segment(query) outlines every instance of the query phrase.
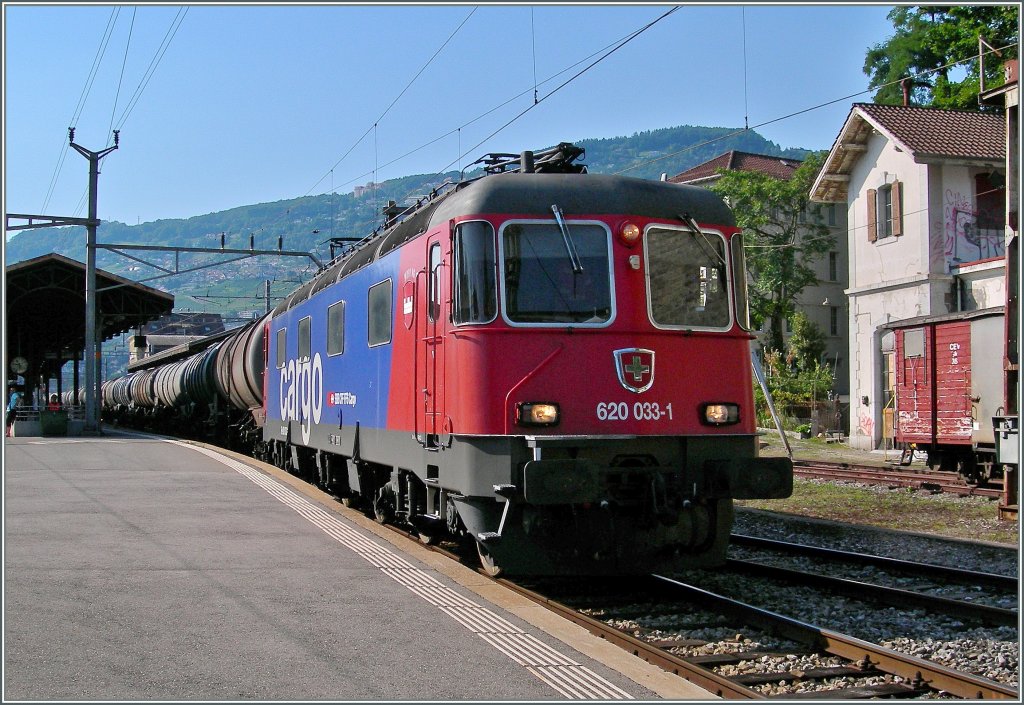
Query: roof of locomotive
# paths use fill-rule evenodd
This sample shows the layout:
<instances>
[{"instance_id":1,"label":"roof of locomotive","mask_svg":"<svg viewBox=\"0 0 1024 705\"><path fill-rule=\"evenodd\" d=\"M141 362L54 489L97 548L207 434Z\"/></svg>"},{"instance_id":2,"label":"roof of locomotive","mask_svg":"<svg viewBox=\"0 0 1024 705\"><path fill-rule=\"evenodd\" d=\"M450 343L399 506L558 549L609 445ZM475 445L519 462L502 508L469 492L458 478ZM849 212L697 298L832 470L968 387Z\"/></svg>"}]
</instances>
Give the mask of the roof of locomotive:
<instances>
[{"instance_id":1,"label":"roof of locomotive","mask_svg":"<svg viewBox=\"0 0 1024 705\"><path fill-rule=\"evenodd\" d=\"M551 218L551 206L557 204L566 216L618 214L675 220L685 213L701 223L729 226L735 225L734 216L720 196L704 188L622 176L596 174L522 173L508 173L488 176L467 184L450 195L438 206L431 219L431 225L464 215L503 213Z\"/></svg>"},{"instance_id":2,"label":"roof of locomotive","mask_svg":"<svg viewBox=\"0 0 1024 705\"><path fill-rule=\"evenodd\" d=\"M719 195L702 187L614 175L512 172L485 176L455 185L455 189L423 204L401 221L366 239L332 265L284 299L273 311L277 315L304 301L314 294L435 226L465 216L497 214L512 214L525 217L551 218L551 205L558 205L566 217L617 214L671 220L687 216L702 224L735 227L735 216Z\"/></svg>"}]
</instances>

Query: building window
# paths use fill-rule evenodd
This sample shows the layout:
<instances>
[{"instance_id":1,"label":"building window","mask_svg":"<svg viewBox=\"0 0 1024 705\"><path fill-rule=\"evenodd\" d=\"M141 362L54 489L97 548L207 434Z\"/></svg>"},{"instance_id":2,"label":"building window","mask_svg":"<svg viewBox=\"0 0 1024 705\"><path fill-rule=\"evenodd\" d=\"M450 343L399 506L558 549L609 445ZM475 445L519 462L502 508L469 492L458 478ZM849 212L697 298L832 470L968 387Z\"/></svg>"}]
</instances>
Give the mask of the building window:
<instances>
[{"instance_id":1,"label":"building window","mask_svg":"<svg viewBox=\"0 0 1024 705\"><path fill-rule=\"evenodd\" d=\"M883 185L878 189L868 189L867 194L867 218L868 238L870 242L903 234L902 205L902 184L898 180Z\"/></svg>"},{"instance_id":2,"label":"building window","mask_svg":"<svg viewBox=\"0 0 1024 705\"><path fill-rule=\"evenodd\" d=\"M839 334L840 308L836 306L830 306L830 335L834 336L838 336Z\"/></svg>"},{"instance_id":3,"label":"building window","mask_svg":"<svg viewBox=\"0 0 1024 705\"><path fill-rule=\"evenodd\" d=\"M368 346L372 347L390 343L392 332L392 295L391 280L388 279L372 286L368 293Z\"/></svg>"},{"instance_id":4,"label":"building window","mask_svg":"<svg viewBox=\"0 0 1024 705\"><path fill-rule=\"evenodd\" d=\"M344 336L345 302L340 300L328 308L327 345L327 352L328 356L342 354L344 351Z\"/></svg>"},{"instance_id":5,"label":"building window","mask_svg":"<svg viewBox=\"0 0 1024 705\"><path fill-rule=\"evenodd\" d=\"M828 280L834 282L838 281L838 252L829 252L828 273Z\"/></svg>"},{"instance_id":6,"label":"building window","mask_svg":"<svg viewBox=\"0 0 1024 705\"><path fill-rule=\"evenodd\" d=\"M827 207L827 220L829 226L836 226L836 208L835 204L829 204Z\"/></svg>"}]
</instances>

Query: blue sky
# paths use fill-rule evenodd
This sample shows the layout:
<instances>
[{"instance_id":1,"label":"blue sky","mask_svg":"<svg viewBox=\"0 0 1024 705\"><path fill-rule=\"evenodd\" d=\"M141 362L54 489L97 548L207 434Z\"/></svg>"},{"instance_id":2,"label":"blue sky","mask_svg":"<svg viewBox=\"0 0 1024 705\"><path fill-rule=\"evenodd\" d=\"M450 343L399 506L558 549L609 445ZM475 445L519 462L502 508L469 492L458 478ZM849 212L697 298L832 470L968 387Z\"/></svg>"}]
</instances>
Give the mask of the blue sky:
<instances>
[{"instance_id":1,"label":"blue sky","mask_svg":"<svg viewBox=\"0 0 1024 705\"><path fill-rule=\"evenodd\" d=\"M120 127L120 148L101 162L99 218L129 223L185 217L334 190L344 194L360 183L464 166L487 151L516 152L579 139L611 137L678 125L750 127L866 90L862 67L866 49L892 35L887 5L685 5L555 93L551 92L595 60L596 54L670 10L674 5L321 5L317 6L23 5L4 5L4 211L84 216L88 161L66 147L68 126L76 126L76 143L97 151L111 143L110 127ZM854 101L870 101L870 92L757 129L782 147L829 149ZM535 82L541 102L507 128L490 135L532 105ZM109 25L109 37L91 84L88 79ZM130 102L152 66L151 76L134 104ZM475 118L512 99L507 105L474 122Z\"/></svg>"}]
</instances>

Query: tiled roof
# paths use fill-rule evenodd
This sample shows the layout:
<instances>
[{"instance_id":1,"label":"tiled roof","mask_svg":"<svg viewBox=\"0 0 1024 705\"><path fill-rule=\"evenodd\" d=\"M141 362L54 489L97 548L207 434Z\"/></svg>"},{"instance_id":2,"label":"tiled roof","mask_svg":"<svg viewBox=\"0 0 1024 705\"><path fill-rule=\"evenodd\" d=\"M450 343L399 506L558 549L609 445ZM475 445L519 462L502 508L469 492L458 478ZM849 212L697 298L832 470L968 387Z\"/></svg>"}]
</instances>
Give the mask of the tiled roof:
<instances>
[{"instance_id":1,"label":"tiled roof","mask_svg":"<svg viewBox=\"0 0 1024 705\"><path fill-rule=\"evenodd\" d=\"M709 180L717 177L720 170L754 171L764 173L777 178L788 180L801 162L798 160L731 150L708 161L695 166L668 179L671 183L693 183Z\"/></svg>"},{"instance_id":2,"label":"tiled roof","mask_svg":"<svg viewBox=\"0 0 1024 705\"><path fill-rule=\"evenodd\" d=\"M918 157L937 156L959 158L1000 160L1005 158L1005 120L1003 116L976 112L944 110L911 106L900 106L859 103L853 105L854 109L859 109L870 119L875 121Z\"/></svg>"},{"instance_id":3,"label":"tiled roof","mask_svg":"<svg viewBox=\"0 0 1024 705\"><path fill-rule=\"evenodd\" d=\"M846 200L849 179L873 132L879 132L919 163L952 159L980 165L1005 163L1005 118L997 115L966 111L956 111L910 106L898 106L855 103L852 108L811 190L811 199L820 202L841 202Z\"/></svg>"}]
</instances>

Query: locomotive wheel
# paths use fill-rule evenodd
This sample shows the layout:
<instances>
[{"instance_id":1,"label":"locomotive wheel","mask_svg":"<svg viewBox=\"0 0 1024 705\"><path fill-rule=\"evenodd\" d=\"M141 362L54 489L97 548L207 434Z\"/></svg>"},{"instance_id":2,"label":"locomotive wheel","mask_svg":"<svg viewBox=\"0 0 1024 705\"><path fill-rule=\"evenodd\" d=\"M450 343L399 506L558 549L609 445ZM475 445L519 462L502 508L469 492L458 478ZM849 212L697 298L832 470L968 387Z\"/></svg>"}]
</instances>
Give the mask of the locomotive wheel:
<instances>
[{"instance_id":1,"label":"locomotive wheel","mask_svg":"<svg viewBox=\"0 0 1024 705\"><path fill-rule=\"evenodd\" d=\"M380 494L373 500L373 508L375 520L382 525L394 521L395 511L393 496L386 490L382 490Z\"/></svg>"},{"instance_id":2,"label":"locomotive wheel","mask_svg":"<svg viewBox=\"0 0 1024 705\"><path fill-rule=\"evenodd\" d=\"M355 496L349 495L347 496L343 496L340 500L343 506L350 508L357 508L359 504L359 498Z\"/></svg>"},{"instance_id":3,"label":"locomotive wheel","mask_svg":"<svg viewBox=\"0 0 1024 705\"><path fill-rule=\"evenodd\" d=\"M499 565L497 565L493 556L483 543L477 541L476 544L481 566L485 573L492 578L497 578L502 574L503 570Z\"/></svg>"},{"instance_id":4,"label":"locomotive wheel","mask_svg":"<svg viewBox=\"0 0 1024 705\"><path fill-rule=\"evenodd\" d=\"M439 540L437 536L431 533L427 533L421 530L417 530L418 534L419 541L425 545L431 546L437 544Z\"/></svg>"}]
</instances>

